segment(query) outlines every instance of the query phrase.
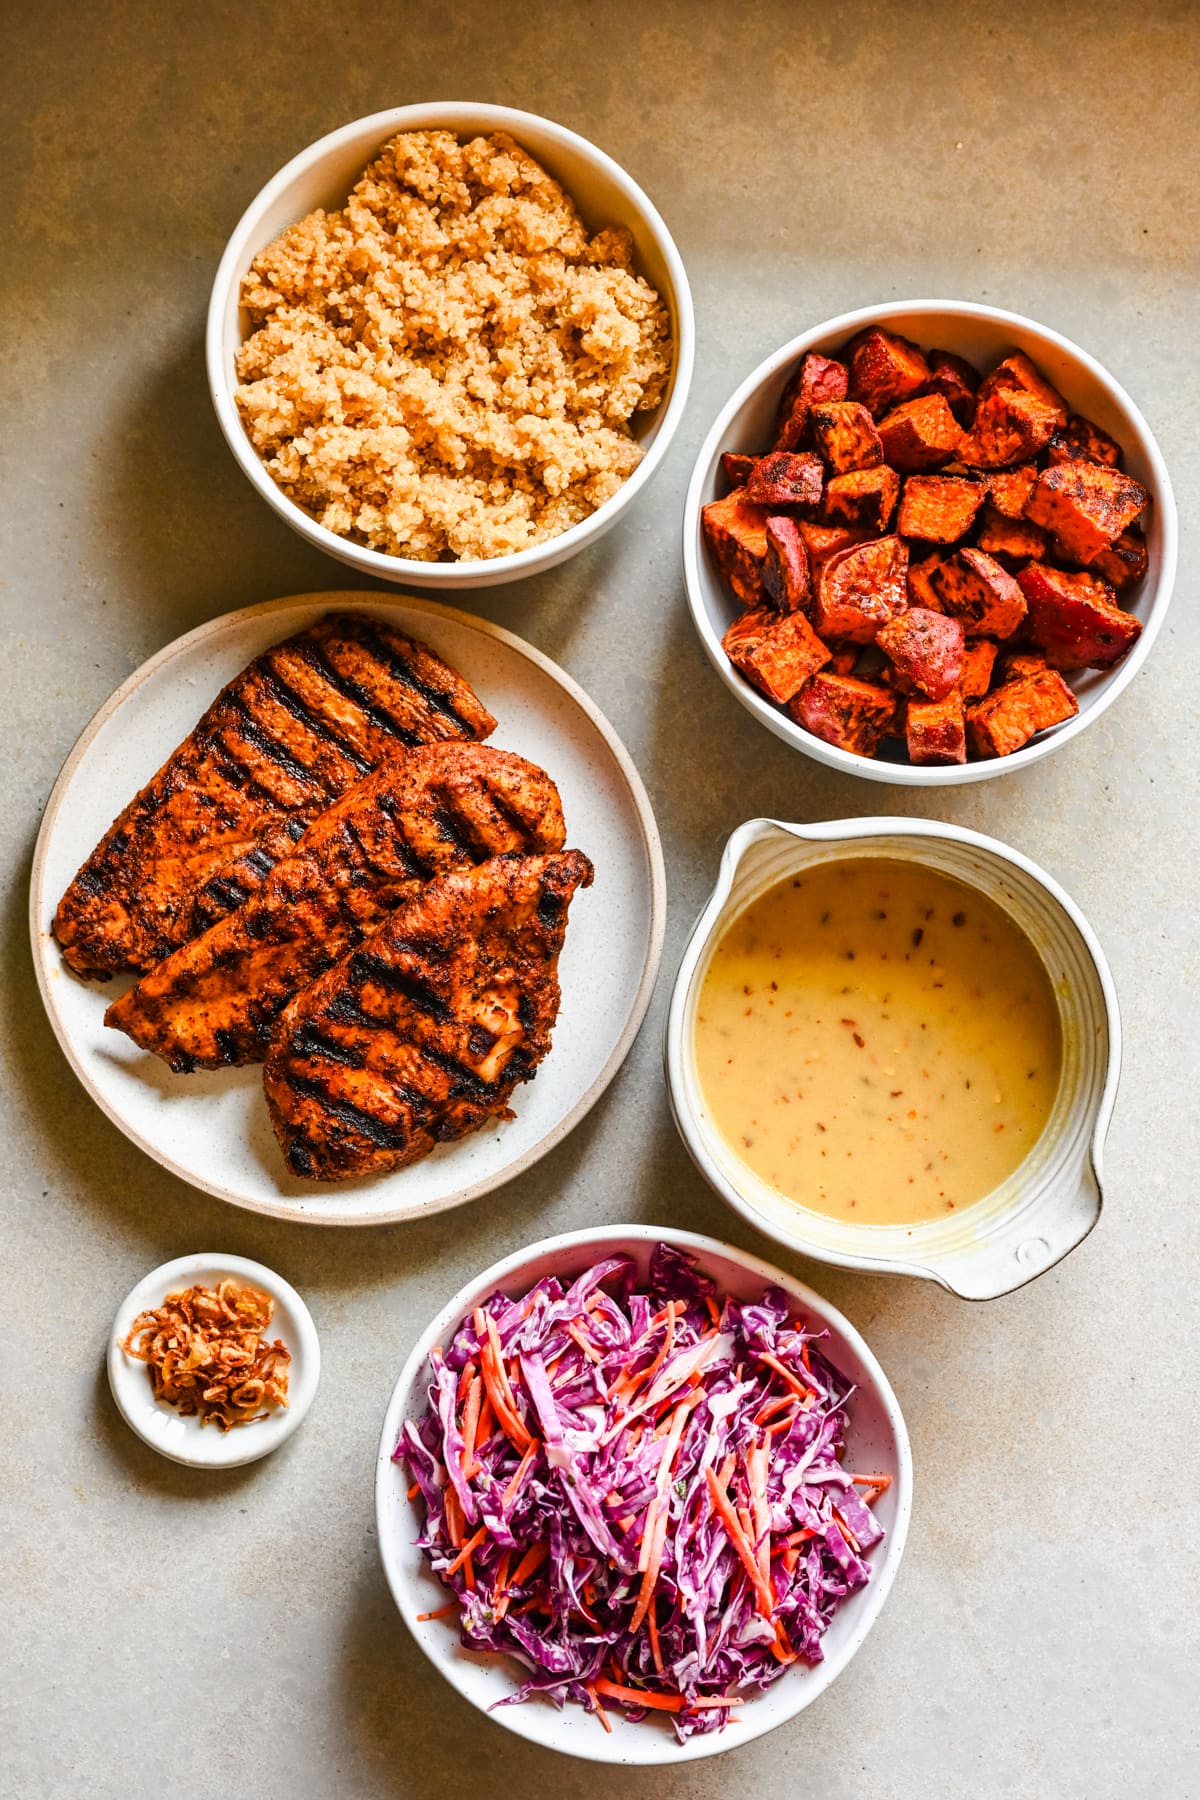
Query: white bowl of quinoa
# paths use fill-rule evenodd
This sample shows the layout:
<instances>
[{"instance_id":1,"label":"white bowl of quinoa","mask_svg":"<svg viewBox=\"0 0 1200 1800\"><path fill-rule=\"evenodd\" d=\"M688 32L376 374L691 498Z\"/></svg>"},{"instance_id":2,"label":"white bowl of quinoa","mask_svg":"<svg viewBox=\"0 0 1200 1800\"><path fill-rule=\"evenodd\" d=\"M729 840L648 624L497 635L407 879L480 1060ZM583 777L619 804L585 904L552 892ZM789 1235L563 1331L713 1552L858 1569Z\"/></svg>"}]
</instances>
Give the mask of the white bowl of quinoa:
<instances>
[{"instance_id":1,"label":"white bowl of quinoa","mask_svg":"<svg viewBox=\"0 0 1200 1800\"><path fill-rule=\"evenodd\" d=\"M654 474L682 415L692 370L694 326L687 276L671 236L647 196L611 158L577 134L535 115L480 103L432 103L381 111L335 131L294 157L251 202L226 247L212 289L206 343L209 383L219 423L241 468L268 504L307 541L359 571L388 581L453 589L499 584L540 572L576 553L608 530Z\"/></svg>"}]
</instances>

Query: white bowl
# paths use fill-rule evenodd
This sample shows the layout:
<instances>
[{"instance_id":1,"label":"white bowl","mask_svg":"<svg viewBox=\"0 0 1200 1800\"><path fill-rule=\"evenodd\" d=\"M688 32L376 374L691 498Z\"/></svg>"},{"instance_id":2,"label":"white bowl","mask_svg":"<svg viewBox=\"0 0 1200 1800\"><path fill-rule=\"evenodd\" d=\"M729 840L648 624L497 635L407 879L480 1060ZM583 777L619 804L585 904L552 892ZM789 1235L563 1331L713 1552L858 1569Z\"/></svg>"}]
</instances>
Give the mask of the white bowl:
<instances>
[{"instance_id":1,"label":"white bowl","mask_svg":"<svg viewBox=\"0 0 1200 1800\"><path fill-rule=\"evenodd\" d=\"M703 648L723 682L753 716L792 747L839 771L894 784L937 787L991 779L1030 765L1076 737L1126 689L1148 656L1165 616L1174 585L1177 551L1177 519L1172 487L1162 455L1143 417L1126 392L1100 364L1065 337L1023 316L977 304L944 300L920 300L858 309L813 327L785 344L751 373L720 412L698 455L685 503L683 547L687 599ZM939 767L864 756L831 745L801 727L759 693L733 667L721 646L722 635L741 609L703 549L700 509L717 496L721 452L766 450L782 390L800 356L810 351L836 355L853 334L873 324L902 333L926 349L941 348L966 357L984 372L1015 347L1028 353L1075 410L1092 419L1123 445L1127 470L1151 493L1147 535L1149 569L1141 584L1122 595L1122 604L1142 619L1143 631L1130 653L1111 671L1073 671L1068 678L1079 702L1079 713L1007 757Z\"/></svg>"},{"instance_id":2,"label":"white bowl","mask_svg":"<svg viewBox=\"0 0 1200 1800\"><path fill-rule=\"evenodd\" d=\"M293 1287L265 1265L237 1256L194 1252L159 1266L142 1279L123 1300L114 1320L107 1356L108 1377L115 1402L127 1424L146 1444L170 1460L194 1468L224 1469L242 1466L268 1455L293 1435L304 1419L317 1390L320 1373L320 1343L309 1309ZM290 1353L287 1408L273 1408L265 1419L223 1433L216 1425L202 1425L197 1416L186 1416L154 1396L147 1365L127 1354L121 1347L140 1312L160 1306L168 1295L198 1284L212 1288L228 1278L254 1286L269 1294L276 1303L268 1335L281 1340Z\"/></svg>"},{"instance_id":3,"label":"white bowl","mask_svg":"<svg viewBox=\"0 0 1200 1800\"><path fill-rule=\"evenodd\" d=\"M740 1299L756 1297L766 1285L779 1285L808 1319L829 1329L831 1361L858 1386L852 1405L849 1446L853 1459L893 1474L893 1484L874 1506L887 1534L870 1555L872 1580L838 1609L823 1640L825 1658L813 1668L798 1664L764 1693L748 1698L726 1730L677 1743L670 1726L658 1717L633 1725L615 1707L610 1711L611 1736L579 1705L558 1709L539 1697L489 1713L491 1718L528 1741L591 1761L629 1765L678 1764L737 1748L797 1715L829 1686L861 1646L884 1604L903 1554L912 1501L912 1456L900 1406L880 1365L856 1330L839 1311L795 1278L730 1245L685 1231L646 1225L616 1225L558 1235L521 1250L484 1271L447 1303L417 1341L392 1392L383 1425L376 1466L376 1513L379 1545L387 1580L400 1613L423 1652L459 1693L484 1712L512 1693L523 1672L514 1660L464 1650L453 1617L418 1621L418 1615L445 1605L447 1592L414 1542L422 1523L419 1506L407 1500L407 1474L391 1460L403 1422L424 1412L428 1356L473 1308L498 1289L516 1297L549 1273L571 1280L595 1262L614 1253L632 1256L644 1277L652 1248L661 1241L694 1255L722 1289Z\"/></svg>"},{"instance_id":4,"label":"white bowl","mask_svg":"<svg viewBox=\"0 0 1200 1800\"><path fill-rule=\"evenodd\" d=\"M304 149L282 168L251 202L226 245L214 282L207 319L206 356L211 398L224 435L243 472L274 511L308 543L363 573L390 582L444 589L492 586L543 572L577 553L607 532L653 477L677 428L686 403L694 356L694 318L688 281L673 239L648 197L611 157L572 131L539 116L502 106L460 102L432 102L384 110L351 122ZM434 563L394 556L356 544L319 524L276 484L247 437L236 406L234 360L249 323L239 301L243 280L256 255L283 230L317 208L340 208L363 169L396 132L445 128L462 136L505 131L538 160L569 194L589 228L615 224L629 229L635 245L635 268L654 286L670 310L675 344L674 362L666 394L656 411L636 417L633 432L646 451L641 463L616 493L590 516L557 537L523 551L493 559Z\"/></svg>"},{"instance_id":5,"label":"white bowl","mask_svg":"<svg viewBox=\"0 0 1200 1800\"><path fill-rule=\"evenodd\" d=\"M984 1300L1015 1290L1056 1264L1085 1238L1101 1216L1101 1152L1114 1105L1121 1058L1120 1020L1114 983L1101 946L1080 909L1050 875L1011 847L969 829L918 819L862 818L804 826L760 818L743 824L729 837L715 888L684 951L669 1007L665 1051L669 1098L678 1129L696 1165L721 1197L759 1230L799 1253L840 1267L931 1278L962 1298ZM1058 1003L1063 1050L1059 1089L1040 1139L1012 1175L984 1199L944 1219L909 1226L852 1224L801 1208L758 1177L727 1144L707 1114L694 1056L695 1014L711 951L737 916L767 889L814 863L866 855L918 862L976 888L1011 916L1045 965Z\"/></svg>"}]
</instances>

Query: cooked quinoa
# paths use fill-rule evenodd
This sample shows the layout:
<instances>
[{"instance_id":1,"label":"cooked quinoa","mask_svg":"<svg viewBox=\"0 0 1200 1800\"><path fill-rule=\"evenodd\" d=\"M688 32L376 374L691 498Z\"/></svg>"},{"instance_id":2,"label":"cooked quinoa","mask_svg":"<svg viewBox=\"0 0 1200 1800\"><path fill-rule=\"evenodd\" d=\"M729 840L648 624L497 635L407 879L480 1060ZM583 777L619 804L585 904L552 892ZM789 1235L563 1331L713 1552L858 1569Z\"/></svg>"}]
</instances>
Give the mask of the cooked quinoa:
<instances>
[{"instance_id":1,"label":"cooked quinoa","mask_svg":"<svg viewBox=\"0 0 1200 1800\"><path fill-rule=\"evenodd\" d=\"M608 499L642 459L629 421L662 400L672 354L669 313L656 292L632 268L632 239L623 229L605 228L590 239L569 196L513 139L501 134L461 143L447 130L398 134L366 170L340 212L316 211L283 233L254 260L242 292L254 328L237 355L238 405L251 442L281 489L328 529L383 552L424 560L487 559L518 551L564 532Z\"/></svg>"}]
</instances>

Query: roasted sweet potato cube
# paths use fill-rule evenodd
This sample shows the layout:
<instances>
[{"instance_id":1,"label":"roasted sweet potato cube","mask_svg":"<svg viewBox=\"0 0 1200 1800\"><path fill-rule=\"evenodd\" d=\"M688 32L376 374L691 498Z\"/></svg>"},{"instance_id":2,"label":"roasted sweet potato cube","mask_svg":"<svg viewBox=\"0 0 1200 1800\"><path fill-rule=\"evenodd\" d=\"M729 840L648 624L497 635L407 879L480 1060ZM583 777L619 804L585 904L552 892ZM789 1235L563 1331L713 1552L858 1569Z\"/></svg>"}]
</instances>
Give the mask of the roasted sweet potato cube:
<instances>
[{"instance_id":1,"label":"roasted sweet potato cube","mask_svg":"<svg viewBox=\"0 0 1200 1800\"><path fill-rule=\"evenodd\" d=\"M966 757L965 708L961 692L955 690L936 702L910 700L906 712L906 742L910 762L920 765L965 763Z\"/></svg>"},{"instance_id":2,"label":"roasted sweet potato cube","mask_svg":"<svg viewBox=\"0 0 1200 1800\"><path fill-rule=\"evenodd\" d=\"M810 452L797 453L774 451L757 460L746 484L745 496L748 503L773 510L794 507L815 512L821 504L824 471L820 459Z\"/></svg>"},{"instance_id":3,"label":"roasted sweet potato cube","mask_svg":"<svg viewBox=\"0 0 1200 1800\"><path fill-rule=\"evenodd\" d=\"M1046 658L1042 653L1017 652L1006 655L1000 672L1000 681L1009 681L1044 672L1049 666Z\"/></svg>"},{"instance_id":4,"label":"roasted sweet potato cube","mask_svg":"<svg viewBox=\"0 0 1200 1800\"><path fill-rule=\"evenodd\" d=\"M832 477L826 485L822 511L822 521L829 524L842 524L880 534L887 530L899 496L900 480L895 471L885 465L875 468L855 471Z\"/></svg>"},{"instance_id":5,"label":"roasted sweet potato cube","mask_svg":"<svg viewBox=\"0 0 1200 1800\"><path fill-rule=\"evenodd\" d=\"M884 458L893 468L905 472L933 469L945 464L956 455L962 432L945 398L939 394L928 394L908 401L886 414L879 422L878 434L882 442Z\"/></svg>"},{"instance_id":6,"label":"roasted sweet potato cube","mask_svg":"<svg viewBox=\"0 0 1200 1800\"><path fill-rule=\"evenodd\" d=\"M1089 459L1082 463L1065 463L1041 471L1026 507L1026 517L1056 535L1065 558L1085 565L1091 562L1128 527L1148 503L1148 492L1132 478L1106 465Z\"/></svg>"},{"instance_id":7,"label":"roasted sweet potato cube","mask_svg":"<svg viewBox=\"0 0 1200 1800\"><path fill-rule=\"evenodd\" d=\"M722 499L708 504L701 509L702 530L712 558L735 596L747 606L760 605L763 597L762 570L766 552L766 512L745 502L745 489L740 489Z\"/></svg>"},{"instance_id":8,"label":"roasted sweet potato cube","mask_svg":"<svg viewBox=\"0 0 1200 1800\"><path fill-rule=\"evenodd\" d=\"M998 652L998 645L992 639L982 638L973 640L965 645L962 672L959 683L960 690L965 698L982 697L989 689Z\"/></svg>"},{"instance_id":9,"label":"roasted sweet potato cube","mask_svg":"<svg viewBox=\"0 0 1200 1800\"><path fill-rule=\"evenodd\" d=\"M1145 538L1134 528L1125 531L1094 559L1090 566L1091 571L1107 582L1118 592L1125 590L1145 576L1149 565Z\"/></svg>"},{"instance_id":10,"label":"roasted sweet potato cube","mask_svg":"<svg viewBox=\"0 0 1200 1800\"><path fill-rule=\"evenodd\" d=\"M868 409L856 400L814 405L811 414L811 431L815 446L834 476L883 464L884 454L881 439Z\"/></svg>"},{"instance_id":11,"label":"roasted sweet potato cube","mask_svg":"<svg viewBox=\"0 0 1200 1800\"><path fill-rule=\"evenodd\" d=\"M793 697L813 673L828 661L830 654L801 612L781 613L764 609L744 613L729 627L722 640L723 647L732 662L747 679L770 699L781 705Z\"/></svg>"},{"instance_id":12,"label":"roasted sweet potato cube","mask_svg":"<svg viewBox=\"0 0 1200 1800\"><path fill-rule=\"evenodd\" d=\"M965 359L947 351L933 350L928 357L931 375L924 391L940 394L947 402L956 420L963 428L970 428L975 413L979 376L974 367Z\"/></svg>"},{"instance_id":13,"label":"roasted sweet potato cube","mask_svg":"<svg viewBox=\"0 0 1200 1800\"><path fill-rule=\"evenodd\" d=\"M1117 470L1123 467L1123 454L1120 444L1088 418L1078 414L1071 414L1066 422L1065 435L1077 444L1091 457Z\"/></svg>"},{"instance_id":14,"label":"roasted sweet potato cube","mask_svg":"<svg viewBox=\"0 0 1200 1800\"><path fill-rule=\"evenodd\" d=\"M933 611L942 611L941 604L933 590L930 578L943 559L935 554L914 562L910 560L907 572L907 593L909 606L921 606Z\"/></svg>"},{"instance_id":15,"label":"roasted sweet potato cube","mask_svg":"<svg viewBox=\"0 0 1200 1800\"><path fill-rule=\"evenodd\" d=\"M809 441L809 414L813 403L843 400L848 393L849 373L845 365L814 352L806 354L784 390L777 416L773 448L785 450L795 450Z\"/></svg>"},{"instance_id":16,"label":"roasted sweet potato cube","mask_svg":"<svg viewBox=\"0 0 1200 1800\"><path fill-rule=\"evenodd\" d=\"M1056 410L1022 388L996 388L978 403L972 428L960 446L958 456L967 467L990 469L1010 467L1036 456L1050 440L1057 422Z\"/></svg>"},{"instance_id":17,"label":"roasted sweet potato cube","mask_svg":"<svg viewBox=\"0 0 1200 1800\"><path fill-rule=\"evenodd\" d=\"M822 670L813 677L788 705L787 711L796 722L823 740L849 751L868 756L874 755L882 739L897 730L901 702L889 688L848 675L835 675Z\"/></svg>"},{"instance_id":18,"label":"roasted sweet potato cube","mask_svg":"<svg viewBox=\"0 0 1200 1800\"><path fill-rule=\"evenodd\" d=\"M861 659L861 650L857 645L833 650L824 672L832 674L849 675L854 673Z\"/></svg>"},{"instance_id":19,"label":"roasted sweet potato cube","mask_svg":"<svg viewBox=\"0 0 1200 1800\"><path fill-rule=\"evenodd\" d=\"M1015 520L1023 518L1028 500L1039 473L1037 463L1027 462L1010 469L989 473L985 479L988 500L997 512L1008 518Z\"/></svg>"},{"instance_id":20,"label":"roasted sweet potato cube","mask_svg":"<svg viewBox=\"0 0 1200 1800\"><path fill-rule=\"evenodd\" d=\"M815 575L820 566L836 553L868 539L871 533L843 526L831 526L802 519L798 522L809 554L810 565Z\"/></svg>"},{"instance_id":21,"label":"roasted sweet potato cube","mask_svg":"<svg viewBox=\"0 0 1200 1800\"><path fill-rule=\"evenodd\" d=\"M723 452L720 458L719 465L720 479L726 493L744 487L759 458L748 454L729 452Z\"/></svg>"},{"instance_id":22,"label":"roasted sweet potato cube","mask_svg":"<svg viewBox=\"0 0 1200 1800\"><path fill-rule=\"evenodd\" d=\"M1025 392L1052 409L1059 425L1066 425L1069 410L1063 398L1027 355L1015 350L986 376L978 391L978 401L981 402L994 392L1003 389Z\"/></svg>"},{"instance_id":23,"label":"roasted sweet potato cube","mask_svg":"<svg viewBox=\"0 0 1200 1800\"><path fill-rule=\"evenodd\" d=\"M1056 670L1050 669L1003 683L967 709L967 732L970 749L976 757L987 758L1008 755L1019 749L1037 733L1074 716L1078 711L1078 704L1073 693Z\"/></svg>"},{"instance_id":24,"label":"roasted sweet potato cube","mask_svg":"<svg viewBox=\"0 0 1200 1800\"><path fill-rule=\"evenodd\" d=\"M1087 573L1062 571L1040 563L1030 563L1017 578L1028 607L1027 634L1042 651L1052 668L1109 667L1124 658L1142 630L1141 621L1116 605L1113 591L1105 582Z\"/></svg>"},{"instance_id":25,"label":"roasted sweet potato cube","mask_svg":"<svg viewBox=\"0 0 1200 1800\"><path fill-rule=\"evenodd\" d=\"M968 635L1007 639L1019 628L1025 618L1026 604L1021 590L1014 578L986 553L968 547L958 551L933 574L931 581L946 613L960 621Z\"/></svg>"},{"instance_id":26,"label":"roasted sweet potato cube","mask_svg":"<svg viewBox=\"0 0 1200 1800\"><path fill-rule=\"evenodd\" d=\"M905 480L896 528L903 535L945 545L953 544L969 532L987 491L978 482L947 475L913 475Z\"/></svg>"},{"instance_id":27,"label":"roasted sweet potato cube","mask_svg":"<svg viewBox=\"0 0 1200 1800\"><path fill-rule=\"evenodd\" d=\"M865 404L876 418L916 395L930 380L931 371L919 347L906 338L877 328L869 328L856 336L846 348L850 371L850 397Z\"/></svg>"},{"instance_id":28,"label":"roasted sweet potato cube","mask_svg":"<svg viewBox=\"0 0 1200 1800\"><path fill-rule=\"evenodd\" d=\"M808 610L812 600L812 577L807 547L796 520L787 515L775 515L768 518L766 529L767 546L762 575L765 591L776 607L783 611Z\"/></svg>"},{"instance_id":29,"label":"roasted sweet potato cube","mask_svg":"<svg viewBox=\"0 0 1200 1800\"><path fill-rule=\"evenodd\" d=\"M1046 532L1028 520L1005 517L989 503L983 507L976 541L978 547L1007 567L1046 555L1047 541Z\"/></svg>"},{"instance_id":30,"label":"roasted sweet potato cube","mask_svg":"<svg viewBox=\"0 0 1200 1800\"><path fill-rule=\"evenodd\" d=\"M871 540L834 554L824 563L817 582L812 615L814 627L822 638L841 642L870 643L880 627L907 607L907 548L897 536Z\"/></svg>"},{"instance_id":31,"label":"roasted sweet potato cube","mask_svg":"<svg viewBox=\"0 0 1200 1800\"><path fill-rule=\"evenodd\" d=\"M1054 467L1066 464L1089 464L1098 461L1088 450L1071 438L1063 430L1056 430L1046 447L1044 458L1046 467Z\"/></svg>"},{"instance_id":32,"label":"roasted sweet potato cube","mask_svg":"<svg viewBox=\"0 0 1200 1800\"><path fill-rule=\"evenodd\" d=\"M903 679L901 686L935 702L941 700L955 688L961 678L965 640L963 628L959 621L922 607L911 607L881 627L875 638L876 644Z\"/></svg>"}]
</instances>

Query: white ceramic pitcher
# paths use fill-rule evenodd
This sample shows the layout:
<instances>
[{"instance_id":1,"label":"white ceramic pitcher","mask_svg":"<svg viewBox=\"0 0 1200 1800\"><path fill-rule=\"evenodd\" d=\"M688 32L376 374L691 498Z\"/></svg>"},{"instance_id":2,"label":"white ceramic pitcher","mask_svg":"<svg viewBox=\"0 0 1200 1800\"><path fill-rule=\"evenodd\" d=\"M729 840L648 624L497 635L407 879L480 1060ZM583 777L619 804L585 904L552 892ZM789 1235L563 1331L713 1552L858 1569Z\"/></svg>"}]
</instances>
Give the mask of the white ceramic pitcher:
<instances>
[{"instance_id":1,"label":"white ceramic pitcher","mask_svg":"<svg viewBox=\"0 0 1200 1800\"><path fill-rule=\"evenodd\" d=\"M868 818L802 825L767 819L749 820L732 833L723 855L718 880L683 955L669 1010L665 1046L668 1089L676 1124L696 1165L727 1202L760 1230L802 1254L839 1266L931 1278L965 1299L988 1299L1012 1291L1051 1267L1082 1241L1100 1217L1101 1155L1120 1075L1120 1023L1115 989L1104 953L1080 909L1044 870L1005 844L961 827L915 819ZM799 1207L765 1183L736 1156L707 1115L693 1054L695 1009L711 951L735 916L769 887L813 863L868 855L922 863L976 888L1006 911L1033 944L1049 972L1060 1010L1063 1050L1059 1090L1042 1136L1016 1171L984 1199L948 1218L906 1226L851 1224Z\"/></svg>"}]
</instances>

